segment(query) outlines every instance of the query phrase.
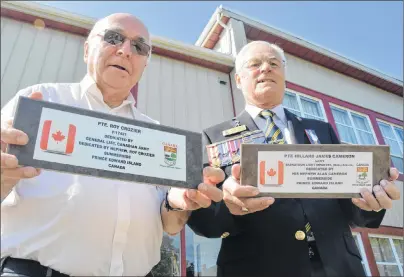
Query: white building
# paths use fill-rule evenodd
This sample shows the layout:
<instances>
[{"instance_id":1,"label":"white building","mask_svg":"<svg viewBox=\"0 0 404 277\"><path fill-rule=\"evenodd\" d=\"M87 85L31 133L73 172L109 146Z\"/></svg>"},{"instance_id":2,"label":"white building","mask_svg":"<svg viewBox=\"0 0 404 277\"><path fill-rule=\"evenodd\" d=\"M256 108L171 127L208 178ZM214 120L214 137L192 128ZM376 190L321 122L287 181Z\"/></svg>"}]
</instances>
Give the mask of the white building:
<instances>
[{"instance_id":1,"label":"white building","mask_svg":"<svg viewBox=\"0 0 404 277\"><path fill-rule=\"evenodd\" d=\"M138 86L132 89L140 110L165 125L196 131L232 117L243 109L244 104L241 92L236 88L234 78L234 57L244 44L255 39L278 43L285 51L287 60L287 92L284 103L290 110L304 117L312 117L329 122L334 126L343 142L359 144L390 144L392 163L403 172L403 82L369 68L298 38L219 6L212 16L195 45L190 45L164 38L153 37L153 54L151 62ZM35 3L1 1L1 107L20 89L33 84L45 82L79 82L86 70L83 60L83 42L96 19L69 13ZM396 201L392 210L388 211L380 229L353 229L362 256L364 268L369 276L403 275L403 203ZM215 263L221 239L211 240L198 237L188 228L174 239L174 247L178 257L168 259L177 260L183 276L187 265L194 264L194 270L190 274L210 276L215 275ZM403 195L403 174L397 183Z\"/></svg>"}]
</instances>

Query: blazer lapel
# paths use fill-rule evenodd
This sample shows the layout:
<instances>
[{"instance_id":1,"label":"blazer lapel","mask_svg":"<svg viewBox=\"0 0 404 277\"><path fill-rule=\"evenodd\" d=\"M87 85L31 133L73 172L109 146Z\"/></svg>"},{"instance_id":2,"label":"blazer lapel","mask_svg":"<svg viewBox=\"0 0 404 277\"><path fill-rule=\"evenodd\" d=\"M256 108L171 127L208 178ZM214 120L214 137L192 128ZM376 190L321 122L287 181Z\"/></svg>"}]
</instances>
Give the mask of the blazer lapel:
<instances>
[{"instance_id":1,"label":"blazer lapel","mask_svg":"<svg viewBox=\"0 0 404 277\"><path fill-rule=\"evenodd\" d=\"M246 125L247 129L247 131L253 131L258 130L258 126L257 126L252 118L249 113L245 110L243 110L235 119L239 121L240 123L240 125Z\"/></svg>"},{"instance_id":2,"label":"blazer lapel","mask_svg":"<svg viewBox=\"0 0 404 277\"><path fill-rule=\"evenodd\" d=\"M305 144L305 134L304 127L302 121L302 119L289 111L285 108L284 110L285 112L286 118L292 122L293 129L297 144Z\"/></svg>"},{"instance_id":3,"label":"blazer lapel","mask_svg":"<svg viewBox=\"0 0 404 277\"><path fill-rule=\"evenodd\" d=\"M298 117L297 116L286 109L284 109L287 120L291 120L297 144L305 144L305 130L302 118ZM239 121L241 126L242 124L246 125L247 129L247 131L254 131L259 129L250 115L246 110L243 110L235 119Z\"/></svg>"}]
</instances>

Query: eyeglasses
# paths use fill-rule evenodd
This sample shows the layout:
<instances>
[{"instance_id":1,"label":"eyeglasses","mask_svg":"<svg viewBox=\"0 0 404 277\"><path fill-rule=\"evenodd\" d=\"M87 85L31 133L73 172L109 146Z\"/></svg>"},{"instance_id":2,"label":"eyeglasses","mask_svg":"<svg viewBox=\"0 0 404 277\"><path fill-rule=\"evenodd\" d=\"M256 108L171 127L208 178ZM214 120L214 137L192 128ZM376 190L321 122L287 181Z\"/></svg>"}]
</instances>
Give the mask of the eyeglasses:
<instances>
[{"instance_id":1,"label":"eyeglasses","mask_svg":"<svg viewBox=\"0 0 404 277\"><path fill-rule=\"evenodd\" d=\"M112 45L119 45L124 43L126 39L129 39L127 37L118 32L111 30L105 30L99 35L102 35L104 41ZM148 56L150 52L150 46L146 43L142 37L141 37L131 40L130 41L131 49L132 53L138 54L144 56Z\"/></svg>"},{"instance_id":2,"label":"eyeglasses","mask_svg":"<svg viewBox=\"0 0 404 277\"><path fill-rule=\"evenodd\" d=\"M245 67L250 70L255 70L260 69L265 62L273 69L277 69L281 67L283 63L284 62L282 62L275 58L269 58L265 57L263 58L253 58L245 62L242 67Z\"/></svg>"}]
</instances>

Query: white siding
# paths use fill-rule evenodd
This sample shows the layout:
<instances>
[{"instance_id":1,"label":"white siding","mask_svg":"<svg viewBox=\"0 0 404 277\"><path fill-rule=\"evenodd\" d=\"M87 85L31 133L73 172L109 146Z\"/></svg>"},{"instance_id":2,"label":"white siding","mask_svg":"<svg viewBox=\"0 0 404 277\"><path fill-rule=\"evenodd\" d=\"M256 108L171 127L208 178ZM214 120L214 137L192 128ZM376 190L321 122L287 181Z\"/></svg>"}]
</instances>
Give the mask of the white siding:
<instances>
[{"instance_id":1,"label":"white siding","mask_svg":"<svg viewBox=\"0 0 404 277\"><path fill-rule=\"evenodd\" d=\"M138 97L138 107L142 112L159 121L161 124L194 131L199 132L204 128L230 118L233 116L233 112L230 88L228 74L205 68L184 62L175 60L161 56L153 55L151 62L148 66L139 84ZM221 80L226 82L226 84L220 84Z\"/></svg>"},{"instance_id":2,"label":"white siding","mask_svg":"<svg viewBox=\"0 0 404 277\"><path fill-rule=\"evenodd\" d=\"M231 40L230 42L229 37L229 32L225 30L223 30L220 35L220 37L213 49L213 50L226 54L230 54L232 50L231 48L232 46Z\"/></svg>"},{"instance_id":3,"label":"white siding","mask_svg":"<svg viewBox=\"0 0 404 277\"><path fill-rule=\"evenodd\" d=\"M86 67L83 58L83 49L84 37L50 29L37 29L31 24L25 23L2 17L1 20L1 103L3 107L18 90L34 84L48 82L78 82L84 75L86 71Z\"/></svg>"},{"instance_id":4,"label":"white siding","mask_svg":"<svg viewBox=\"0 0 404 277\"><path fill-rule=\"evenodd\" d=\"M345 101L398 119L403 120L403 98L347 76L288 54L286 54L287 64L287 80L297 84L317 91L322 93Z\"/></svg>"},{"instance_id":5,"label":"white siding","mask_svg":"<svg viewBox=\"0 0 404 277\"><path fill-rule=\"evenodd\" d=\"M395 183L399 189L401 195L401 199L397 201L393 201L393 205L392 209L387 211L383 220L381 224L385 226L398 227L402 228L403 226L403 213L404 215L403 206L403 199L404 195L403 182L401 181L396 181Z\"/></svg>"},{"instance_id":6,"label":"white siding","mask_svg":"<svg viewBox=\"0 0 404 277\"><path fill-rule=\"evenodd\" d=\"M235 78L236 69L234 68L230 74L233 91L233 95L234 99L236 114L239 114L244 110L245 106L245 101L244 96L240 88L238 90Z\"/></svg>"},{"instance_id":7,"label":"white siding","mask_svg":"<svg viewBox=\"0 0 404 277\"><path fill-rule=\"evenodd\" d=\"M151 63L147 68L140 82L139 89L138 106L144 113L166 125L192 130L199 132L203 128L233 117L233 112L228 74L222 73L191 64L153 55ZM3 107L18 90L34 84L48 82L79 82L86 72L86 66L83 60L83 51L84 37L50 29L38 30L30 24L1 17L1 102ZM220 80L226 81L225 85L219 83Z\"/></svg>"}]
</instances>

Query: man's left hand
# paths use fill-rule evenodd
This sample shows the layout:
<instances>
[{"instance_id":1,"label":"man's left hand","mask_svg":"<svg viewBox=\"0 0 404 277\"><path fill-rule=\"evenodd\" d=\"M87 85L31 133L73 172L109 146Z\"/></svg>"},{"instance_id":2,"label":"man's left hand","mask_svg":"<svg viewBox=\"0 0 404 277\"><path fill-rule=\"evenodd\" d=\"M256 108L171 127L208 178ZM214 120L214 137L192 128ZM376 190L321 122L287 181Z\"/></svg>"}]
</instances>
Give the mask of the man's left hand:
<instances>
[{"instance_id":1,"label":"man's left hand","mask_svg":"<svg viewBox=\"0 0 404 277\"><path fill-rule=\"evenodd\" d=\"M389 174L390 176L389 180L381 180L379 185L373 186L374 195L368 190L365 189L361 192L362 198L353 198L352 201L355 205L363 210L370 211L379 211L383 209L392 209L392 200L396 200L400 199L400 192L394 181L398 178L399 174L398 170L395 168L390 168Z\"/></svg>"},{"instance_id":2,"label":"man's left hand","mask_svg":"<svg viewBox=\"0 0 404 277\"><path fill-rule=\"evenodd\" d=\"M189 211L196 210L200 208L206 208L210 206L212 200L216 202L220 202L223 197L223 192L215 186L224 180L225 176L224 172L219 168L205 167L203 171L203 183L199 184L197 189L188 189L172 188L169 193L168 198L169 203L172 208L179 208L183 210Z\"/></svg>"}]
</instances>

